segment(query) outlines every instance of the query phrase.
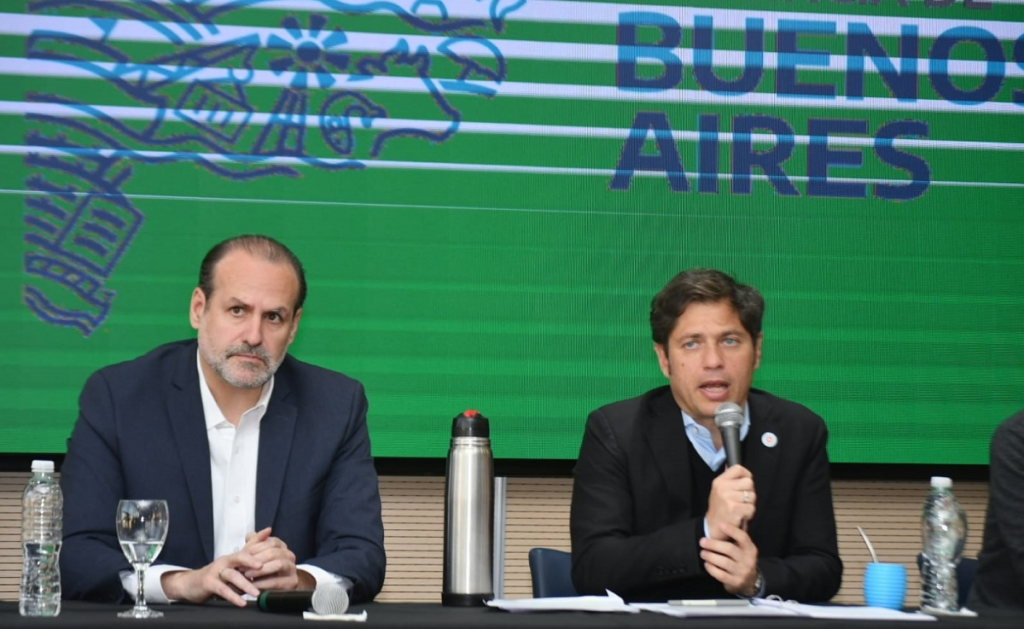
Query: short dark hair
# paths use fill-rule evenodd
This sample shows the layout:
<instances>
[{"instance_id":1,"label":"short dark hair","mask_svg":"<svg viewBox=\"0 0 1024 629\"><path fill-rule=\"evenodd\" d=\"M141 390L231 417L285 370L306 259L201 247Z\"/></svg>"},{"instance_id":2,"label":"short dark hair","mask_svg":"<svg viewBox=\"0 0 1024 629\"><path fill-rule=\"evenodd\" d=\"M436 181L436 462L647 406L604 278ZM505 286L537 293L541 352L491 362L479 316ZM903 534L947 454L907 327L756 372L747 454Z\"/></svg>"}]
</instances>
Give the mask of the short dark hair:
<instances>
[{"instance_id":1,"label":"short dark hair","mask_svg":"<svg viewBox=\"0 0 1024 629\"><path fill-rule=\"evenodd\" d=\"M247 234L233 237L223 241L211 248L204 258L200 266L198 286L208 301L213 293L213 278L216 264L232 251L240 249L256 257L272 263L289 263L294 270L299 284L299 291L294 309L295 313L302 308L307 292L307 286L303 268L296 255L283 244L275 239L264 235Z\"/></svg>"},{"instance_id":2,"label":"short dark hair","mask_svg":"<svg viewBox=\"0 0 1024 629\"><path fill-rule=\"evenodd\" d=\"M763 297L754 287L737 283L733 277L716 269L698 268L681 272L670 280L651 302L650 320L653 342L665 347L679 317L691 303L710 303L728 300L737 313L744 328L755 342L762 331L762 320L765 306Z\"/></svg>"}]
</instances>

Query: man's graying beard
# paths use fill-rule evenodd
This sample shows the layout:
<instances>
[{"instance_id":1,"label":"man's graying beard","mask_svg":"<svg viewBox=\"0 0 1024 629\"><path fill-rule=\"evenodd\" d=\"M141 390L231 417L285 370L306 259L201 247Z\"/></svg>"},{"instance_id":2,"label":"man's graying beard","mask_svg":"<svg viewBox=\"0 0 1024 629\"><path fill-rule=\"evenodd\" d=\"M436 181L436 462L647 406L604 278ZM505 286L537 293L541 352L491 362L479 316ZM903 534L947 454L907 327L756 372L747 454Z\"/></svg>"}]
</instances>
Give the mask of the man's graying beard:
<instances>
[{"instance_id":1,"label":"man's graying beard","mask_svg":"<svg viewBox=\"0 0 1024 629\"><path fill-rule=\"evenodd\" d=\"M280 361L275 361L265 347L259 346L252 346L244 343L237 345L230 346L224 351L222 356L210 356L204 351L204 357L213 369L227 382L231 385L238 388L251 389L262 387L274 374L280 365ZM227 362L230 358L240 354L245 354L257 357L264 363L264 367L247 363L242 363L232 369Z\"/></svg>"}]
</instances>

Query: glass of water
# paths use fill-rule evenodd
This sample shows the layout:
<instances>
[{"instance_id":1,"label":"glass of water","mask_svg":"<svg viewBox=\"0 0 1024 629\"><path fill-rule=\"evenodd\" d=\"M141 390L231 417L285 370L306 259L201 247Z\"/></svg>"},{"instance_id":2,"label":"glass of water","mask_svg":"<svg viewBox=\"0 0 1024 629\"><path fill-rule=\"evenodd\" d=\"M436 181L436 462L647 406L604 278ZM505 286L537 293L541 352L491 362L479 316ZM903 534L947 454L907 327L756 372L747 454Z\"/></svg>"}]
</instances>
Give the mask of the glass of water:
<instances>
[{"instance_id":1,"label":"glass of water","mask_svg":"<svg viewBox=\"0 0 1024 629\"><path fill-rule=\"evenodd\" d=\"M118 614L121 618L158 618L163 616L162 612L149 609L146 604L144 590L145 571L160 553L167 535L169 522L169 515L167 502L163 500L121 500L118 505L116 524L117 536L122 549L135 571L138 585L134 608Z\"/></svg>"}]
</instances>

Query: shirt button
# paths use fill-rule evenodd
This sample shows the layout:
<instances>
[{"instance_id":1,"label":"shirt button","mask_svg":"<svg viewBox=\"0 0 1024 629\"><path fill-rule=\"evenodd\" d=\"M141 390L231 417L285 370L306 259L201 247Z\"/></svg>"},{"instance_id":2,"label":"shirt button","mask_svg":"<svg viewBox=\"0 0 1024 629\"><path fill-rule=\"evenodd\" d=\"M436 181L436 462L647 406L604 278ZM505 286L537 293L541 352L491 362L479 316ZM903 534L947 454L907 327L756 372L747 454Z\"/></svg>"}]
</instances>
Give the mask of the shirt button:
<instances>
[{"instance_id":1,"label":"shirt button","mask_svg":"<svg viewBox=\"0 0 1024 629\"><path fill-rule=\"evenodd\" d=\"M237 504L240 503L241 499L240 496L237 495L233 497L233 501Z\"/></svg>"}]
</instances>

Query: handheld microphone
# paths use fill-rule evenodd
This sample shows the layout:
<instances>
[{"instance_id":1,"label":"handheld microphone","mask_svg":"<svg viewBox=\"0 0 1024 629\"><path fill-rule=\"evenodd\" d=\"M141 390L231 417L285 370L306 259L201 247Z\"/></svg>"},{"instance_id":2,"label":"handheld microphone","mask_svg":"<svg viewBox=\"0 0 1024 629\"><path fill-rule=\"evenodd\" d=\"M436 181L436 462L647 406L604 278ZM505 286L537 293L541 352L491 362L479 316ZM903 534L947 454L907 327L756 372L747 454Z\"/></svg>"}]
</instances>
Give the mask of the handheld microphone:
<instances>
[{"instance_id":1,"label":"handheld microphone","mask_svg":"<svg viewBox=\"0 0 1024 629\"><path fill-rule=\"evenodd\" d=\"M261 611L275 613L300 613L311 610L322 615L338 615L343 614L348 610L349 600L347 591L343 586L336 584L321 584L312 590L271 590L263 591L258 598L258 607Z\"/></svg>"},{"instance_id":2,"label":"handheld microphone","mask_svg":"<svg viewBox=\"0 0 1024 629\"><path fill-rule=\"evenodd\" d=\"M726 402L719 405L715 412L715 424L719 429L722 436L723 444L726 454L726 466L741 465L740 436L740 429L744 420L742 408L737 404L730 402Z\"/></svg>"}]
</instances>

